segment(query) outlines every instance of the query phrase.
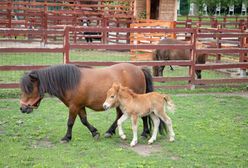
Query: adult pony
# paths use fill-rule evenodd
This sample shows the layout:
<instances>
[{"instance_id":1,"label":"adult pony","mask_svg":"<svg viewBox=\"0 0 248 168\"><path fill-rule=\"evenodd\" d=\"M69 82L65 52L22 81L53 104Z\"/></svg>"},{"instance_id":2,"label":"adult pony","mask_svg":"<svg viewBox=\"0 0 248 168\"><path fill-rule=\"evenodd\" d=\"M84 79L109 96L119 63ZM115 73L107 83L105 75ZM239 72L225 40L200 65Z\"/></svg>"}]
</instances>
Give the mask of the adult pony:
<instances>
[{"instance_id":1,"label":"adult pony","mask_svg":"<svg viewBox=\"0 0 248 168\"><path fill-rule=\"evenodd\" d=\"M96 69L83 67L81 69L74 65L59 65L39 70L35 70L23 76L20 83L22 94L20 101L20 110L24 113L30 113L34 108L38 108L40 101L43 99L45 92L60 99L69 109L69 116L67 124L67 131L65 136L61 139L64 143L70 141L72 137L72 130L77 114L80 118L82 124L86 126L92 134L93 137L98 138L100 134L98 133L97 129L88 122L85 108L87 107L96 111L104 111L102 105L106 97L106 93L114 81L122 84L122 85L130 88L137 93L144 93L153 91L152 78L149 70L145 68L141 68L131 64L125 63L121 63L106 68ZM114 134L117 126L117 121L122 115L121 111L118 107L116 108L117 116L114 122L105 134L105 137L109 137ZM142 136L146 137L149 132L147 118L143 118L143 124L144 128Z\"/></svg>"},{"instance_id":2,"label":"adult pony","mask_svg":"<svg viewBox=\"0 0 248 168\"><path fill-rule=\"evenodd\" d=\"M181 49L161 49L163 50L156 49L153 55L153 60L189 60L190 58L190 50L188 49L183 50ZM188 44L188 42L178 40L169 38L166 38L162 40L157 44ZM196 57L196 64L204 64L206 63L207 55L208 54L197 54ZM163 71L165 66L156 66L154 67L153 68L153 75L156 76L163 76ZM201 70L196 70L197 79L201 79ZM197 45L201 45L203 44L199 44Z\"/></svg>"}]
</instances>

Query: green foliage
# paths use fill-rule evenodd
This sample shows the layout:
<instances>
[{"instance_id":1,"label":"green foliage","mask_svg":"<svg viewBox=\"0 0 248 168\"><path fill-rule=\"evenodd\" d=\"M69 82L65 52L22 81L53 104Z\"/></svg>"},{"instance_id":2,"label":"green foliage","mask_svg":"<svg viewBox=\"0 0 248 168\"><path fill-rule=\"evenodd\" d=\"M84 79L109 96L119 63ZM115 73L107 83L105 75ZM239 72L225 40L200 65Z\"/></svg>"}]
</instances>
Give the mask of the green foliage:
<instances>
[{"instance_id":1,"label":"green foliage","mask_svg":"<svg viewBox=\"0 0 248 168\"><path fill-rule=\"evenodd\" d=\"M190 14L189 13L189 11L190 5L189 0L182 0L184 1L180 1L180 14L185 16L186 15Z\"/></svg>"},{"instance_id":2,"label":"green foliage","mask_svg":"<svg viewBox=\"0 0 248 168\"><path fill-rule=\"evenodd\" d=\"M248 1L246 0L191 0L191 2L195 3L197 5L199 12L200 16L202 14L203 10L203 4L205 3L208 7L208 12L210 15L214 15L215 13L215 9L217 4L221 4L222 15L223 13L224 15L228 13L228 10L230 5L241 6L242 2L247 3Z\"/></svg>"}]
</instances>

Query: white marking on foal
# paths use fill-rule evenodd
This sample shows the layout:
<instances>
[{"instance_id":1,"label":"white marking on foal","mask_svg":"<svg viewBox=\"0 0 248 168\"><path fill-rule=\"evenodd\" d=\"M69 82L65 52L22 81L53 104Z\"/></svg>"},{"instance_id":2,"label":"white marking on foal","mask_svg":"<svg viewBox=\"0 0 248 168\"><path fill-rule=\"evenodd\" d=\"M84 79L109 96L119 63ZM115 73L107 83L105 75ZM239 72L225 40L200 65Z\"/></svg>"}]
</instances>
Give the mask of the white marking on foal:
<instances>
[{"instance_id":1,"label":"white marking on foal","mask_svg":"<svg viewBox=\"0 0 248 168\"><path fill-rule=\"evenodd\" d=\"M127 118L128 120L128 115L124 113L119 119L117 122L119 133L119 137L120 135L121 139L125 140L126 138L126 134L125 136L123 129L122 128L122 124Z\"/></svg>"},{"instance_id":2,"label":"white marking on foal","mask_svg":"<svg viewBox=\"0 0 248 168\"><path fill-rule=\"evenodd\" d=\"M133 134L133 138L130 144L131 147L135 146L138 142L137 134L138 126L138 121L137 116L132 116L131 120L132 118L132 126Z\"/></svg>"},{"instance_id":3,"label":"white marking on foal","mask_svg":"<svg viewBox=\"0 0 248 168\"><path fill-rule=\"evenodd\" d=\"M159 126L160 122L159 117L157 116L153 113L151 114L150 115L152 119L154 124L154 128L153 133L151 138L149 139L148 144L151 144L156 140Z\"/></svg>"}]
</instances>

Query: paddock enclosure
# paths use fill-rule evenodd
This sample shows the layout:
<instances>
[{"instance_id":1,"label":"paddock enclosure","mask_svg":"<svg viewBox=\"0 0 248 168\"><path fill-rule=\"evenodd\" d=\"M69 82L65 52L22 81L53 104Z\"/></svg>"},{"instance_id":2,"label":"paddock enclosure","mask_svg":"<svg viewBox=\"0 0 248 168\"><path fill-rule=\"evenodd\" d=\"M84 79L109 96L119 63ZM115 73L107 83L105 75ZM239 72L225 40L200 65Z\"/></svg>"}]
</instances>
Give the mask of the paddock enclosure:
<instances>
[{"instance_id":1,"label":"paddock enclosure","mask_svg":"<svg viewBox=\"0 0 248 168\"><path fill-rule=\"evenodd\" d=\"M223 18L212 18L212 20L208 20L204 18L189 18L183 21L172 22L148 20L140 20L133 17L134 1L130 0L107 1L103 0L100 1L96 0L89 3L85 0L62 0L53 1L47 0L41 2L35 1L28 2L20 1L4 0L0 2L0 73L0 88L14 88L18 87L19 79L25 71L42 68L55 64L75 64L79 66L86 65L99 67L106 66L122 62L129 62L141 66L147 66L166 65L164 77L154 77L155 88L174 88L172 89L184 88L191 89L195 87L214 87L226 85L238 86L242 83L248 84L248 79L246 73L248 67L247 58L248 47L247 42L248 33L246 29L248 22L248 17ZM152 52L156 49L190 49L191 53L190 60L166 61L151 61ZM188 44L182 45L178 44L172 45L157 45L157 41L165 37L175 38L181 40L187 40ZM194 63L196 53L207 53L209 54L207 63L199 65ZM202 79L195 79L195 70L203 70ZM90 20L89 27L82 26L82 20ZM93 42L88 44L85 40L86 37L92 38ZM173 72L166 67L170 65L176 68ZM88 35L83 32L94 32L94 35ZM198 42L203 43L202 47L196 47Z\"/></svg>"}]
</instances>

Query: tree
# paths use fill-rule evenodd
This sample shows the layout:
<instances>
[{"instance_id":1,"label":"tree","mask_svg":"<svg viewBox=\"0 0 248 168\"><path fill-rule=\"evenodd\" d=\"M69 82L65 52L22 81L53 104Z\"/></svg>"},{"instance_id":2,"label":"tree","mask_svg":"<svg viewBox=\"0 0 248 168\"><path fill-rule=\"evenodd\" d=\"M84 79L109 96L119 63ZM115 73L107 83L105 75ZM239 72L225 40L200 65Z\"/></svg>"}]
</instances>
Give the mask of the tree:
<instances>
[{"instance_id":1,"label":"tree","mask_svg":"<svg viewBox=\"0 0 248 168\"><path fill-rule=\"evenodd\" d=\"M188 15L189 13L190 1L188 0L181 0L180 3L180 14L183 15Z\"/></svg>"},{"instance_id":2,"label":"tree","mask_svg":"<svg viewBox=\"0 0 248 168\"><path fill-rule=\"evenodd\" d=\"M229 11L227 11L230 5L241 5L243 1L243 3L247 4L245 5L248 5L248 0L191 0L191 2L195 3L197 6L199 10L200 11L198 11L200 15L203 11L203 4L205 3L208 7L208 13L211 15L215 14L216 5L221 3L222 13L225 14Z\"/></svg>"}]
</instances>

